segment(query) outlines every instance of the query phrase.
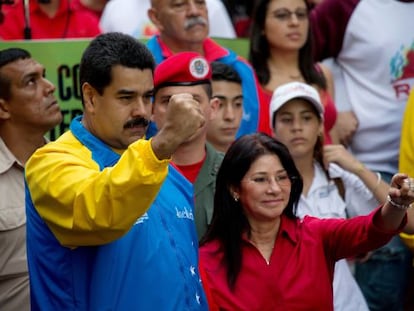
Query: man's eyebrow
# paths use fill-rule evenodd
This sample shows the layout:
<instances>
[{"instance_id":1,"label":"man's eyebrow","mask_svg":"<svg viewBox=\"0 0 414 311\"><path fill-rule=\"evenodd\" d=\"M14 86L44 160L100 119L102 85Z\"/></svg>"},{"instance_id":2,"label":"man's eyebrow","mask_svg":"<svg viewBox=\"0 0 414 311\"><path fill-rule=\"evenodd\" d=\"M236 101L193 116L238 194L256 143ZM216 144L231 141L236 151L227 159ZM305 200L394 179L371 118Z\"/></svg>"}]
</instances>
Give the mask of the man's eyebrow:
<instances>
[{"instance_id":1,"label":"man's eyebrow","mask_svg":"<svg viewBox=\"0 0 414 311\"><path fill-rule=\"evenodd\" d=\"M172 96L173 95L164 95L160 97L160 100L163 101L169 101Z\"/></svg>"},{"instance_id":2,"label":"man's eyebrow","mask_svg":"<svg viewBox=\"0 0 414 311\"><path fill-rule=\"evenodd\" d=\"M137 92L133 90L123 89L121 89L117 91L117 94L120 95L130 95L137 94Z\"/></svg>"},{"instance_id":3,"label":"man's eyebrow","mask_svg":"<svg viewBox=\"0 0 414 311\"><path fill-rule=\"evenodd\" d=\"M203 97L202 95L198 94L191 94L193 97L193 99L199 102L201 102L201 101Z\"/></svg>"},{"instance_id":4,"label":"man's eyebrow","mask_svg":"<svg viewBox=\"0 0 414 311\"><path fill-rule=\"evenodd\" d=\"M214 98L223 99L223 100L228 98L224 95L216 94L215 94L212 96Z\"/></svg>"},{"instance_id":5,"label":"man's eyebrow","mask_svg":"<svg viewBox=\"0 0 414 311\"><path fill-rule=\"evenodd\" d=\"M223 95L219 94L215 94L211 97L215 98L219 98L218 99L224 100L228 99L233 100L243 99L243 95L241 94L230 98L230 97Z\"/></svg>"},{"instance_id":6,"label":"man's eyebrow","mask_svg":"<svg viewBox=\"0 0 414 311\"><path fill-rule=\"evenodd\" d=\"M21 81L23 83L24 83L28 80L33 79L31 78L42 77L44 76L38 73L40 72L36 71L32 71L32 72L27 73L22 76Z\"/></svg>"}]
</instances>

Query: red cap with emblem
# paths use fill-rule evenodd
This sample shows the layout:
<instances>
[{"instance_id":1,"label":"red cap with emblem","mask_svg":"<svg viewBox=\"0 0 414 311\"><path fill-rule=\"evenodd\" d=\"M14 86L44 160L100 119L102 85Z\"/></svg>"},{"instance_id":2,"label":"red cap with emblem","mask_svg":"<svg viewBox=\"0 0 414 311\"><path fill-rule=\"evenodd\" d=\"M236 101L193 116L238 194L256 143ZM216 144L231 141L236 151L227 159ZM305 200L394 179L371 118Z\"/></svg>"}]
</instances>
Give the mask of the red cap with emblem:
<instances>
[{"instance_id":1,"label":"red cap with emblem","mask_svg":"<svg viewBox=\"0 0 414 311\"><path fill-rule=\"evenodd\" d=\"M167 86L180 86L210 83L212 73L211 71L211 67L205 58L199 54L194 52L182 52L174 55L161 62L156 68L154 74L154 85L155 89Z\"/></svg>"}]
</instances>

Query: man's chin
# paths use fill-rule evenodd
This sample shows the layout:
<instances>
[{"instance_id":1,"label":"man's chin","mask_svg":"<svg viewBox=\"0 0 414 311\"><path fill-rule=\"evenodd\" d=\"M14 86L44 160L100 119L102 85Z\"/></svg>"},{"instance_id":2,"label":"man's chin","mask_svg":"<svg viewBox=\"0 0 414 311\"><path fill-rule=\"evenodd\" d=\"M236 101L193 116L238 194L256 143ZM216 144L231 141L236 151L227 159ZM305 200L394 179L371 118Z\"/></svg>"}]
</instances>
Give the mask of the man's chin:
<instances>
[{"instance_id":1,"label":"man's chin","mask_svg":"<svg viewBox=\"0 0 414 311\"><path fill-rule=\"evenodd\" d=\"M207 30L204 28L198 27L200 28L195 28L198 26L195 26L195 27L188 30L187 33L187 40L191 41L193 43L203 43L204 41L208 36L208 30Z\"/></svg>"}]
</instances>

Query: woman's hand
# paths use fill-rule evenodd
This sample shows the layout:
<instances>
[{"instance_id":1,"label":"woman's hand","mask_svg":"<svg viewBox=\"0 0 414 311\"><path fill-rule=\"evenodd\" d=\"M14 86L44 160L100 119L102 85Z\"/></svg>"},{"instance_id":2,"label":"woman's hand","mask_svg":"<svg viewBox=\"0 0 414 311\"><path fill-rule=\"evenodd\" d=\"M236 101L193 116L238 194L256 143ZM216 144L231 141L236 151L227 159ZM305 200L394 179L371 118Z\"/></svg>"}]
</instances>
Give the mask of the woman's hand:
<instances>
[{"instance_id":1,"label":"woman's hand","mask_svg":"<svg viewBox=\"0 0 414 311\"><path fill-rule=\"evenodd\" d=\"M346 150L344 146L340 144L333 144L331 145L325 145L324 148L323 153L325 168L329 170L329 163L335 163L344 169L357 175L358 175L359 171L363 169L363 164L356 159L350 152Z\"/></svg>"},{"instance_id":2,"label":"woman's hand","mask_svg":"<svg viewBox=\"0 0 414 311\"><path fill-rule=\"evenodd\" d=\"M393 176L391 183L391 186L388 193L389 198L389 202L393 207L398 208L409 208L414 201L414 178L409 178L407 174L398 173Z\"/></svg>"},{"instance_id":3,"label":"woman's hand","mask_svg":"<svg viewBox=\"0 0 414 311\"><path fill-rule=\"evenodd\" d=\"M412 203L414 202L414 179L409 178L407 174L398 173L393 176L391 183L391 187L389 188L387 201L382 208L381 212L383 225L386 230L396 230L400 228L402 222L408 211L407 219L408 219L406 227L404 228L404 232L409 233L414 229L414 220L412 216L414 216L410 208Z\"/></svg>"}]
</instances>

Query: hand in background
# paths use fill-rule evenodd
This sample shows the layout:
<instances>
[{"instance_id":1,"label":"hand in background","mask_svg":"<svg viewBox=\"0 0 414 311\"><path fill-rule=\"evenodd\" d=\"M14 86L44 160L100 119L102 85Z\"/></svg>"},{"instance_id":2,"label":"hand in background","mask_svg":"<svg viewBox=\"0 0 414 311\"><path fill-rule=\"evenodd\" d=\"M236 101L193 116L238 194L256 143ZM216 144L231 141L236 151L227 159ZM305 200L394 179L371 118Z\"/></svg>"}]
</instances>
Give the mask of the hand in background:
<instances>
[{"instance_id":1,"label":"hand in background","mask_svg":"<svg viewBox=\"0 0 414 311\"><path fill-rule=\"evenodd\" d=\"M357 175L358 175L358 171L362 169L363 165L348 151L346 149L343 145L339 144L332 144L330 145L325 145L323 151L323 156L324 160L325 168L328 169L330 163L335 163L344 169Z\"/></svg>"},{"instance_id":2,"label":"hand in background","mask_svg":"<svg viewBox=\"0 0 414 311\"><path fill-rule=\"evenodd\" d=\"M350 144L353 137L358 127L358 121L356 116L353 111L344 111L342 112L338 112L337 118L335 126L337 129L337 135L338 133L340 143L347 147Z\"/></svg>"}]
</instances>

